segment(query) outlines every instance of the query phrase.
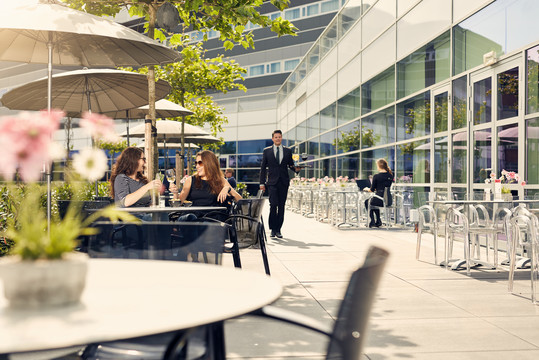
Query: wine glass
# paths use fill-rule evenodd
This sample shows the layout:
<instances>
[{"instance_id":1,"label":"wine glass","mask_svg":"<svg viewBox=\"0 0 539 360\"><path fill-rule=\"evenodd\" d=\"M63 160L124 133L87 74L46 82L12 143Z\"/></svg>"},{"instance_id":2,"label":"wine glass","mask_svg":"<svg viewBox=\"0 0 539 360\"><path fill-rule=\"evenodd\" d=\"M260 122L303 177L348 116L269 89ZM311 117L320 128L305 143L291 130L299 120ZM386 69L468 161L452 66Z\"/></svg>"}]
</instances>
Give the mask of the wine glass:
<instances>
[{"instance_id":1,"label":"wine glass","mask_svg":"<svg viewBox=\"0 0 539 360\"><path fill-rule=\"evenodd\" d=\"M165 171L165 175L166 177L168 182L171 183L175 183L176 179L175 169L170 168L172 169L168 169Z\"/></svg>"}]
</instances>

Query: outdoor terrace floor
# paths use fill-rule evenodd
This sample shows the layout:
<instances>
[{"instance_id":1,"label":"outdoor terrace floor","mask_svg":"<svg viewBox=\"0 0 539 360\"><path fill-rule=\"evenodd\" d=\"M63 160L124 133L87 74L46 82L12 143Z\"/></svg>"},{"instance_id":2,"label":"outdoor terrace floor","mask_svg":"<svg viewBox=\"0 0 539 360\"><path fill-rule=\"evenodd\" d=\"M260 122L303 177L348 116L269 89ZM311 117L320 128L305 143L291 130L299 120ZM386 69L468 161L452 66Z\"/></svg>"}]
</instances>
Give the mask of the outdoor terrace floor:
<instances>
[{"instance_id":1,"label":"outdoor terrace floor","mask_svg":"<svg viewBox=\"0 0 539 360\"><path fill-rule=\"evenodd\" d=\"M470 278L463 271L448 271L432 264L432 235L424 235L421 261L415 261L416 233L406 230L365 229L339 230L327 224L287 211L282 233L285 239L267 239L271 274L283 284L284 292L275 305L330 323L335 317L350 273L362 263L369 245L376 245L390 250L391 257L381 283L371 316L370 327L364 351L368 359L539 359L539 307L531 304L529 270L517 270L515 288L519 295L512 295L507 292L508 271L473 269ZM253 317L246 317L226 322L226 334L228 359L322 359L327 341L325 337L290 325ZM260 250L246 249L242 251L243 269L263 272ZM231 258L227 257L224 266L232 266ZM443 257L443 249L440 243L439 257Z\"/></svg>"}]
</instances>

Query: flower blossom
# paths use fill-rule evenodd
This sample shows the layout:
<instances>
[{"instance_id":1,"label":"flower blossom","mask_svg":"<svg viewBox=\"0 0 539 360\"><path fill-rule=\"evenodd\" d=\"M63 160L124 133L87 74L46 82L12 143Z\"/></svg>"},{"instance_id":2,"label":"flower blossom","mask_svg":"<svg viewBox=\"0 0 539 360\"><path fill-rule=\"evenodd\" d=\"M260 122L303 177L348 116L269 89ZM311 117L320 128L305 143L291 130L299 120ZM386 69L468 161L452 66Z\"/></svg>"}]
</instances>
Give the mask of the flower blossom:
<instances>
[{"instance_id":1,"label":"flower blossom","mask_svg":"<svg viewBox=\"0 0 539 360\"><path fill-rule=\"evenodd\" d=\"M94 140L98 140L106 142L110 142L115 143L119 141L119 138L115 132L114 128L114 124L112 119L106 116L101 114L85 112L80 122L80 127L87 129Z\"/></svg>"},{"instance_id":2,"label":"flower blossom","mask_svg":"<svg viewBox=\"0 0 539 360\"><path fill-rule=\"evenodd\" d=\"M4 152L0 158L0 165L5 179L11 179L18 168L21 178L25 181L35 181L39 179L41 173L44 169L44 165L49 163L51 159L52 134L59 128L60 119L65 115L60 111L54 110L49 113L44 111L38 113L22 112L15 116L5 116L0 119L0 143Z\"/></svg>"},{"instance_id":3,"label":"flower blossom","mask_svg":"<svg viewBox=\"0 0 539 360\"><path fill-rule=\"evenodd\" d=\"M78 153L73 156L73 166L76 172L81 175L85 179L92 181L96 181L102 178L108 168L107 161L107 157L103 150L92 148L85 148Z\"/></svg>"}]
</instances>

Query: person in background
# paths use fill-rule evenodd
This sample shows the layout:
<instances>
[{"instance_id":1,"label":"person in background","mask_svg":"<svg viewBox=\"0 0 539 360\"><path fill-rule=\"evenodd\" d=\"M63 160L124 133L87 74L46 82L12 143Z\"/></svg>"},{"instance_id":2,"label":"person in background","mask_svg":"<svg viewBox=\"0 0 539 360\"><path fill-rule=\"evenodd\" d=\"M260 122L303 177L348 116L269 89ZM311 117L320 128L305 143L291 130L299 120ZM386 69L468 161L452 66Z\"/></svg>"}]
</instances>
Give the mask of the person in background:
<instances>
[{"instance_id":1,"label":"person in background","mask_svg":"<svg viewBox=\"0 0 539 360\"><path fill-rule=\"evenodd\" d=\"M290 181L288 171L289 167L297 173L301 169L295 166L292 156L292 150L282 145L282 134L281 130L275 130L272 134L273 145L264 149L263 152L260 175L260 189L265 191L267 186L269 197L270 206L269 225L272 237L282 238L281 229L284 219L285 204Z\"/></svg>"},{"instance_id":2,"label":"person in background","mask_svg":"<svg viewBox=\"0 0 539 360\"><path fill-rule=\"evenodd\" d=\"M227 180L234 190L236 188L237 183L234 177L234 170L229 168L228 167L225 171L225 176Z\"/></svg>"},{"instance_id":3,"label":"person in background","mask_svg":"<svg viewBox=\"0 0 539 360\"><path fill-rule=\"evenodd\" d=\"M149 191L153 189L157 191L161 191L162 185L161 181L157 179L149 182L144 175L146 160L144 153L140 148L132 147L128 147L121 153L112 169L112 173L110 181L111 187L111 196L119 207L146 207L151 205L151 198ZM179 192L176 187L171 185L173 191Z\"/></svg>"},{"instance_id":4,"label":"person in background","mask_svg":"<svg viewBox=\"0 0 539 360\"><path fill-rule=\"evenodd\" d=\"M394 176L388 165L387 161L384 159L378 159L377 161L378 173L373 176L372 183L370 191L383 198L386 188L390 188L394 180ZM376 227L380 227L382 224L380 216L380 209L371 209L369 216L370 218L369 228ZM371 206L379 207L383 207L384 205L382 200L377 198L371 199ZM386 206L392 206L392 198L390 193L388 190L387 195ZM368 211L368 204L369 200L365 200L365 206Z\"/></svg>"}]
</instances>

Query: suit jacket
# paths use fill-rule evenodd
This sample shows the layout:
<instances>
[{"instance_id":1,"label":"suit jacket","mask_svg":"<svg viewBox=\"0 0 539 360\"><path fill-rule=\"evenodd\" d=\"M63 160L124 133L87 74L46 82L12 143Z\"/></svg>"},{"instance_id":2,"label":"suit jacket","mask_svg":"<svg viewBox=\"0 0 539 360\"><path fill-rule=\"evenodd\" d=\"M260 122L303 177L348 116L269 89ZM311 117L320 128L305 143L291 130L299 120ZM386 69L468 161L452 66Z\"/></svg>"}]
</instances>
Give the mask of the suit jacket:
<instances>
[{"instance_id":1,"label":"suit jacket","mask_svg":"<svg viewBox=\"0 0 539 360\"><path fill-rule=\"evenodd\" d=\"M279 164L275 156L272 145L263 150L263 155L260 174L260 184L274 185L278 183L281 178L288 186L290 180L288 170L290 168L294 169L294 162L292 158L292 150L287 147L283 146L283 155L281 163ZM267 175L267 181L265 180Z\"/></svg>"}]
</instances>

